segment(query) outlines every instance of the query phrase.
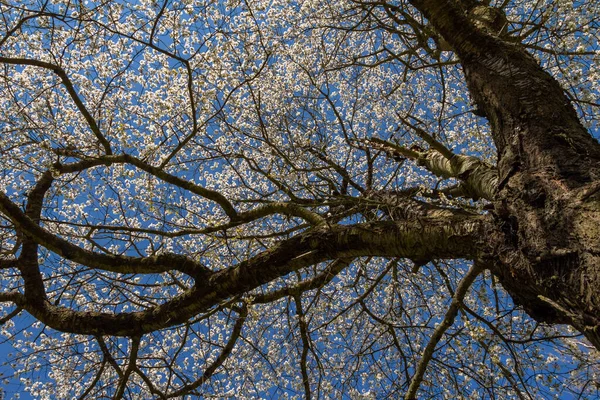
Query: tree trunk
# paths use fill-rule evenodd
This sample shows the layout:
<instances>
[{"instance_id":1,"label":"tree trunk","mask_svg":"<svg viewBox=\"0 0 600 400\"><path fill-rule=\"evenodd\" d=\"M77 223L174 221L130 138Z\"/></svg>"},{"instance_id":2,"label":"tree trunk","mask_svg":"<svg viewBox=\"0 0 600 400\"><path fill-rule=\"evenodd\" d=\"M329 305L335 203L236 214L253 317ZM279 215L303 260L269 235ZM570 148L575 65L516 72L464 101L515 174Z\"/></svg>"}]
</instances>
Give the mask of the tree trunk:
<instances>
[{"instance_id":1,"label":"tree trunk","mask_svg":"<svg viewBox=\"0 0 600 400\"><path fill-rule=\"evenodd\" d=\"M456 52L460 59L471 96L490 122L494 141L497 147L499 176L497 198L493 206L498 233L492 235L489 261L492 269L516 303L521 305L537 321L551 323L569 323L583 333L596 348L600 349L600 146L581 124L573 108L557 81L542 69L533 57L517 45L507 43L480 30L468 21L464 12L455 1L431 0L412 0L413 4L427 16L431 23Z\"/></svg>"}]
</instances>

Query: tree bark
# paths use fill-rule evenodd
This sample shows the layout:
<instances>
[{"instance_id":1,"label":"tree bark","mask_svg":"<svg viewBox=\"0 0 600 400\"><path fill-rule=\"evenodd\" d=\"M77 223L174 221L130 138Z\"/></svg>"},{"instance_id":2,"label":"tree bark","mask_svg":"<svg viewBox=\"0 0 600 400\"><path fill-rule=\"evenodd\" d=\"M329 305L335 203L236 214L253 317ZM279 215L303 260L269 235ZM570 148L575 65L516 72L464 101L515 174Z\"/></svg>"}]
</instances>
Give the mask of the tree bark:
<instances>
[{"instance_id":1,"label":"tree bark","mask_svg":"<svg viewBox=\"0 0 600 400\"><path fill-rule=\"evenodd\" d=\"M536 60L518 45L508 43L477 28L467 17L468 12L453 0L411 0L412 4L421 11L459 56L471 96L490 122L494 141L498 151L498 190L494 206L494 216L499 234L490 237L492 269L516 303L520 304L536 320L549 323L569 323L584 334L596 348L600 349L600 146L581 124L574 109L557 81L540 67Z\"/></svg>"},{"instance_id":2,"label":"tree bark","mask_svg":"<svg viewBox=\"0 0 600 400\"><path fill-rule=\"evenodd\" d=\"M43 323L59 331L82 334L124 336L136 336L185 322L194 316L231 298L242 296L252 290L289 273L327 260L368 256L399 257L420 260L465 258L470 259L477 258L480 250L480 239L489 229L490 217L431 207L424 208L405 204L411 219L406 221L384 221L346 226L342 225L320 226L286 240L256 256L220 271L202 275L191 289L163 304L138 312L116 314L92 311L79 311L51 304L47 299L37 264L37 244L28 239L33 257L18 259L17 264L22 271L26 293L8 293L0 297L0 301L10 301L21 307ZM9 215L10 207L0 208L5 213Z\"/></svg>"}]
</instances>

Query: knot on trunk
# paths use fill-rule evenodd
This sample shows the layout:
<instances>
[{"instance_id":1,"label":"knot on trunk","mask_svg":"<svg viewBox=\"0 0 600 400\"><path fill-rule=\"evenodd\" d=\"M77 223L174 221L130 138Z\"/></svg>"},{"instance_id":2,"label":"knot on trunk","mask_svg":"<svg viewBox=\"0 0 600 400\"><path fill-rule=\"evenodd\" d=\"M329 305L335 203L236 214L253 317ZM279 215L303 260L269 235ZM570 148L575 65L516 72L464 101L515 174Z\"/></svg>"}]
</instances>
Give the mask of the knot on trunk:
<instances>
[{"instance_id":1,"label":"knot on trunk","mask_svg":"<svg viewBox=\"0 0 600 400\"><path fill-rule=\"evenodd\" d=\"M502 10L489 6L479 4L470 9L468 13L468 17L478 29L480 29L491 35L501 37L505 36L508 31L508 21L506 16Z\"/></svg>"}]
</instances>

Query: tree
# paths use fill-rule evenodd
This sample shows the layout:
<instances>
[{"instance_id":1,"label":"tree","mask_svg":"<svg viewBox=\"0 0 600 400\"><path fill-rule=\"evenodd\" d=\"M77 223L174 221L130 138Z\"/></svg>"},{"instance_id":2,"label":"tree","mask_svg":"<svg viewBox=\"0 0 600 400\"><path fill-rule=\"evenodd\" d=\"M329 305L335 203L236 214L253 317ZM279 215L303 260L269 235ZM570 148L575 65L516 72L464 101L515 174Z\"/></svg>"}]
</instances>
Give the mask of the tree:
<instances>
[{"instance_id":1,"label":"tree","mask_svg":"<svg viewBox=\"0 0 600 400\"><path fill-rule=\"evenodd\" d=\"M469 0L349 1L338 2L230 0L224 2L155 0L134 2L2 2L2 36L0 40L2 132L1 229L2 333L17 351L9 360L26 389L37 397L121 398L222 397L495 397L598 396L600 336L600 145L593 135L598 119L598 14L592 2L481 2Z\"/></svg>"}]
</instances>

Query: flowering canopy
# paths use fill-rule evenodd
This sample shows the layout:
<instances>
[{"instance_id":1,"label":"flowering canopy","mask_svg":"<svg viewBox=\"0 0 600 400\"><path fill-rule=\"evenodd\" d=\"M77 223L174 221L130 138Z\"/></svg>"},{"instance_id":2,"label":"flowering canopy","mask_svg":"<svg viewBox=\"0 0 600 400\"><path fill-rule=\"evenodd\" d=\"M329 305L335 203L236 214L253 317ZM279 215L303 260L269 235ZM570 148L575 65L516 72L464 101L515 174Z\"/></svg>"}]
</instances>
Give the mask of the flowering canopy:
<instances>
[{"instance_id":1,"label":"flowering canopy","mask_svg":"<svg viewBox=\"0 0 600 400\"><path fill-rule=\"evenodd\" d=\"M539 297L564 319L541 318L539 308L517 299L534 320L512 301L516 291L498 270L488 266L492 238L522 230L501 215L498 198L515 172L497 162L509 159L492 106L464 78L471 42L449 35L437 3L460 15L479 35L533 55L544 70L561 83L582 124L593 133L599 120L598 11L593 3L552 0L515 2L437 1L187 0L175 1L21 1L1 2L0 61L1 156L0 201L1 340L15 348L2 370L9 391L26 391L37 398L166 398L197 394L206 397L290 398L501 397L597 396L600 381L596 350L574 328L537 322L542 320L572 324L594 344L594 337L551 298Z\"/></svg>"}]
</instances>

